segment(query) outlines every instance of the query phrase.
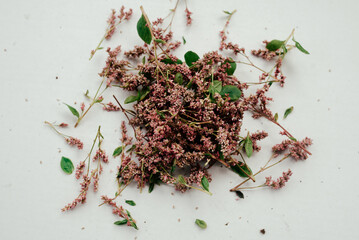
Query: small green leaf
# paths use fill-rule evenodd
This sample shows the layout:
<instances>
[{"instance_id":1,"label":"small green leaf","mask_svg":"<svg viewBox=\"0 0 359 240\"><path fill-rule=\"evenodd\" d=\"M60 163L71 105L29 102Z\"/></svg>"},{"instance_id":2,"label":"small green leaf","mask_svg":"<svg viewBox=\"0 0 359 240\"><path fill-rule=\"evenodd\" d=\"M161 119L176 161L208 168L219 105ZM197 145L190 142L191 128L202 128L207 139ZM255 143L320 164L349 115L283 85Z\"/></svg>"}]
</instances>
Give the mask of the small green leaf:
<instances>
[{"instance_id":1,"label":"small green leaf","mask_svg":"<svg viewBox=\"0 0 359 240\"><path fill-rule=\"evenodd\" d=\"M127 219L123 219L125 220L122 220L114 222L115 225L122 225L127 224L128 220Z\"/></svg>"},{"instance_id":2,"label":"small green leaf","mask_svg":"<svg viewBox=\"0 0 359 240\"><path fill-rule=\"evenodd\" d=\"M172 59L168 58L164 58L166 59L163 59L160 61L166 64L182 64L183 62L179 59L178 58L176 62L175 63Z\"/></svg>"},{"instance_id":3,"label":"small green leaf","mask_svg":"<svg viewBox=\"0 0 359 240\"><path fill-rule=\"evenodd\" d=\"M132 145L131 148L130 148L125 152L129 152L135 149L136 147L136 145Z\"/></svg>"},{"instance_id":4,"label":"small green leaf","mask_svg":"<svg viewBox=\"0 0 359 240\"><path fill-rule=\"evenodd\" d=\"M248 158L250 158L253 152L253 143L249 135L248 135L246 139L245 140L245 150Z\"/></svg>"},{"instance_id":5,"label":"small green leaf","mask_svg":"<svg viewBox=\"0 0 359 240\"><path fill-rule=\"evenodd\" d=\"M273 40L269 42L266 46L266 48L270 51L275 51L279 49L283 45L285 41L277 40Z\"/></svg>"},{"instance_id":6,"label":"small green leaf","mask_svg":"<svg viewBox=\"0 0 359 240\"><path fill-rule=\"evenodd\" d=\"M224 85L220 93L221 96L224 97L227 95L229 96L231 101L235 101L239 99L241 96L241 90L236 87L237 86L230 85L226 85L225 87Z\"/></svg>"},{"instance_id":7,"label":"small green leaf","mask_svg":"<svg viewBox=\"0 0 359 240\"><path fill-rule=\"evenodd\" d=\"M185 178L181 175L180 174L177 178L177 182L183 184L183 185L187 185Z\"/></svg>"},{"instance_id":8,"label":"small green leaf","mask_svg":"<svg viewBox=\"0 0 359 240\"><path fill-rule=\"evenodd\" d=\"M294 38L292 39L295 43L295 45L298 49L299 50L304 53L306 54L310 54L308 51L303 48L299 42L297 42Z\"/></svg>"},{"instance_id":9,"label":"small green leaf","mask_svg":"<svg viewBox=\"0 0 359 240\"><path fill-rule=\"evenodd\" d=\"M296 142L297 140L297 139L293 137L290 137L288 138Z\"/></svg>"},{"instance_id":10,"label":"small green leaf","mask_svg":"<svg viewBox=\"0 0 359 240\"><path fill-rule=\"evenodd\" d=\"M204 190L207 190L205 191L209 192L209 184L208 180L204 175L201 180L201 184Z\"/></svg>"},{"instance_id":11,"label":"small green leaf","mask_svg":"<svg viewBox=\"0 0 359 240\"><path fill-rule=\"evenodd\" d=\"M187 44L186 43L186 40L182 35L183 45Z\"/></svg>"},{"instance_id":12,"label":"small green leaf","mask_svg":"<svg viewBox=\"0 0 359 240\"><path fill-rule=\"evenodd\" d=\"M212 82L214 83L211 83L208 89L209 93L211 93L213 95L216 93L220 93L222 89L222 82L217 80L216 80L214 81Z\"/></svg>"},{"instance_id":13,"label":"small green leaf","mask_svg":"<svg viewBox=\"0 0 359 240\"><path fill-rule=\"evenodd\" d=\"M155 39L154 41L158 43L166 44L166 42L164 40L160 39Z\"/></svg>"},{"instance_id":14,"label":"small green leaf","mask_svg":"<svg viewBox=\"0 0 359 240\"><path fill-rule=\"evenodd\" d=\"M225 60L224 64L225 63L229 63L230 65L230 67L226 69L226 73L229 75L233 75L236 69L236 65L237 66L235 62L231 59L229 60Z\"/></svg>"},{"instance_id":15,"label":"small green leaf","mask_svg":"<svg viewBox=\"0 0 359 240\"><path fill-rule=\"evenodd\" d=\"M137 30L138 34L142 40L148 44L150 44L152 40L152 37L151 32L143 15L140 16L142 17L138 20L137 25Z\"/></svg>"},{"instance_id":16,"label":"small green leaf","mask_svg":"<svg viewBox=\"0 0 359 240\"><path fill-rule=\"evenodd\" d=\"M113 155L114 157L118 156L122 153L123 149L123 146L119 146L121 147L118 147L114 150Z\"/></svg>"},{"instance_id":17,"label":"small green leaf","mask_svg":"<svg viewBox=\"0 0 359 240\"><path fill-rule=\"evenodd\" d=\"M146 60L145 55L142 59L142 63L145 64Z\"/></svg>"},{"instance_id":18,"label":"small green leaf","mask_svg":"<svg viewBox=\"0 0 359 240\"><path fill-rule=\"evenodd\" d=\"M99 47L96 49L101 50L105 47Z\"/></svg>"},{"instance_id":19,"label":"small green leaf","mask_svg":"<svg viewBox=\"0 0 359 240\"><path fill-rule=\"evenodd\" d=\"M134 102L138 100L138 95L134 96L130 96L125 99L124 103L126 104Z\"/></svg>"},{"instance_id":20,"label":"small green leaf","mask_svg":"<svg viewBox=\"0 0 359 240\"><path fill-rule=\"evenodd\" d=\"M101 103L103 100L103 98L100 98L100 97L96 99L95 103Z\"/></svg>"},{"instance_id":21,"label":"small green leaf","mask_svg":"<svg viewBox=\"0 0 359 240\"><path fill-rule=\"evenodd\" d=\"M67 174L71 174L73 171L74 170L74 166L72 162L69 158L63 157L61 159L60 165L63 171Z\"/></svg>"},{"instance_id":22,"label":"small green leaf","mask_svg":"<svg viewBox=\"0 0 359 240\"><path fill-rule=\"evenodd\" d=\"M160 185L161 181L159 175L159 173L155 174L151 174L149 180L149 193L151 193L153 191L155 184Z\"/></svg>"},{"instance_id":23,"label":"small green leaf","mask_svg":"<svg viewBox=\"0 0 359 240\"><path fill-rule=\"evenodd\" d=\"M231 12L227 11L222 11L225 13L229 15L231 15Z\"/></svg>"},{"instance_id":24,"label":"small green leaf","mask_svg":"<svg viewBox=\"0 0 359 240\"><path fill-rule=\"evenodd\" d=\"M126 212L129 217L131 217L131 215L129 211L127 209Z\"/></svg>"},{"instance_id":25,"label":"small green leaf","mask_svg":"<svg viewBox=\"0 0 359 240\"><path fill-rule=\"evenodd\" d=\"M138 96L137 94L138 101L142 101L148 94L150 91L151 90L147 87L145 87L138 91Z\"/></svg>"},{"instance_id":26,"label":"small green leaf","mask_svg":"<svg viewBox=\"0 0 359 240\"><path fill-rule=\"evenodd\" d=\"M155 185L154 183L150 183L149 185L149 189L148 191L150 194L153 190Z\"/></svg>"},{"instance_id":27,"label":"small green leaf","mask_svg":"<svg viewBox=\"0 0 359 240\"><path fill-rule=\"evenodd\" d=\"M194 65L192 64L200 59L200 58L197 54L192 51L188 51L184 56L186 64L190 67Z\"/></svg>"},{"instance_id":28,"label":"small green leaf","mask_svg":"<svg viewBox=\"0 0 359 240\"><path fill-rule=\"evenodd\" d=\"M157 114L163 119L165 118L165 114L157 110L156 109Z\"/></svg>"},{"instance_id":29,"label":"small green leaf","mask_svg":"<svg viewBox=\"0 0 359 240\"><path fill-rule=\"evenodd\" d=\"M65 103L64 103L68 108L71 112L72 114L78 118L79 118L79 114L77 110L73 107Z\"/></svg>"},{"instance_id":30,"label":"small green leaf","mask_svg":"<svg viewBox=\"0 0 359 240\"><path fill-rule=\"evenodd\" d=\"M284 114L284 119L293 111L294 107L292 105L290 108L286 109L285 113Z\"/></svg>"},{"instance_id":31,"label":"small green leaf","mask_svg":"<svg viewBox=\"0 0 359 240\"><path fill-rule=\"evenodd\" d=\"M276 113L274 117L275 122L277 122L278 118L278 113Z\"/></svg>"},{"instance_id":32,"label":"small green leaf","mask_svg":"<svg viewBox=\"0 0 359 240\"><path fill-rule=\"evenodd\" d=\"M204 220L196 219L195 223L201 228L204 229L208 228L207 227L207 225L205 221Z\"/></svg>"},{"instance_id":33,"label":"small green leaf","mask_svg":"<svg viewBox=\"0 0 359 240\"><path fill-rule=\"evenodd\" d=\"M280 47L283 49L283 53L286 54L288 50L287 49L285 45L284 44Z\"/></svg>"},{"instance_id":34,"label":"small green leaf","mask_svg":"<svg viewBox=\"0 0 359 240\"><path fill-rule=\"evenodd\" d=\"M132 206L136 206L136 203L132 200L125 200L126 203Z\"/></svg>"},{"instance_id":35,"label":"small green leaf","mask_svg":"<svg viewBox=\"0 0 359 240\"><path fill-rule=\"evenodd\" d=\"M179 73L176 73L174 80L175 83L182 85L183 83L183 78L182 74L178 72Z\"/></svg>"},{"instance_id":36,"label":"small green leaf","mask_svg":"<svg viewBox=\"0 0 359 240\"><path fill-rule=\"evenodd\" d=\"M131 226L135 228L137 231L138 229L137 225L133 222L131 222Z\"/></svg>"},{"instance_id":37,"label":"small green leaf","mask_svg":"<svg viewBox=\"0 0 359 240\"><path fill-rule=\"evenodd\" d=\"M233 171L239 175L240 176L245 178L249 177L247 175L251 176L252 174L252 172L248 165L245 164L241 162L239 162L239 163L233 166L231 166L232 171Z\"/></svg>"},{"instance_id":38,"label":"small green leaf","mask_svg":"<svg viewBox=\"0 0 359 240\"><path fill-rule=\"evenodd\" d=\"M240 198L244 199L244 195L241 191L237 190L236 192L235 190L236 195Z\"/></svg>"}]
</instances>

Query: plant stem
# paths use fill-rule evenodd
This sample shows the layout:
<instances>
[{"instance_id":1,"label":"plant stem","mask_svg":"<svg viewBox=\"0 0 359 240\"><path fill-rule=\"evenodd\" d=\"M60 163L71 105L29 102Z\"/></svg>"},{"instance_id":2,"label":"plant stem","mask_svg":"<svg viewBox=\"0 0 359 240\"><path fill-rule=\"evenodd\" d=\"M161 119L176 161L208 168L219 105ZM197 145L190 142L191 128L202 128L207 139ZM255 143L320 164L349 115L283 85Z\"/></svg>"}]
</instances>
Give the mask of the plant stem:
<instances>
[{"instance_id":1,"label":"plant stem","mask_svg":"<svg viewBox=\"0 0 359 240\"><path fill-rule=\"evenodd\" d=\"M258 172L253 175L254 176L258 175L259 174L265 170L266 170L280 163L289 157L291 155L287 155L285 156L277 162L267 167L268 163L274 158L274 155L272 155L270 159L267 162ZM247 178L247 179L243 181L239 184L233 188L229 190L232 192L238 190L240 186L247 182L250 178Z\"/></svg>"}]
</instances>

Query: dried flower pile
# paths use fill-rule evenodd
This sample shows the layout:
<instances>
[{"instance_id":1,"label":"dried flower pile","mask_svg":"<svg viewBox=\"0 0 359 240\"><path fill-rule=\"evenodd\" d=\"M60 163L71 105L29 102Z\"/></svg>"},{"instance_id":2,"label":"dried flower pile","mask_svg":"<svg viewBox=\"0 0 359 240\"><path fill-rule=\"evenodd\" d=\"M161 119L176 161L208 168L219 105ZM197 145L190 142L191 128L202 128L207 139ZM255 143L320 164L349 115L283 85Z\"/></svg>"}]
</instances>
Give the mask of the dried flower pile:
<instances>
[{"instance_id":1,"label":"dried flower pile","mask_svg":"<svg viewBox=\"0 0 359 240\"><path fill-rule=\"evenodd\" d=\"M240 187L246 182L255 180L255 176L291 157L297 160L305 160L311 153L306 149L313 143L309 138L299 141L278 122L278 114L273 114L267 106L273 99L266 96L272 85L277 84L283 87L286 78L282 71L283 61L289 50L296 48L305 53L310 54L293 38L294 30L286 40L263 41L266 48L252 51L253 55L269 61L275 61L274 67L269 71L264 70L254 64L244 49L231 42L227 42L226 29L234 12L224 11L228 16L224 29L220 33L221 40L219 50L227 52L228 56L213 50L200 57L193 51L188 51L184 56L184 62L173 53L182 43L173 39L171 26L178 5L178 1L168 17L171 17L169 25L163 28L164 20L160 18L151 23L141 6L142 15L137 24L137 31L144 44L122 53L121 46L107 49L108 57L100 75L103 79L95 95L91 97L87 91L85 95L90 101L87 107L82 102L80 114L74 107L66 105L76 118L75 128L94 104L102 104L105 111L122 111L128 119L128 123L133 129L133 137L128 135L125 121L121 123L122 137L120 146L114 150L113 157L119 156L121 161L116 174L118 189L114 197L101 196L103 203L112 207L113 213L122 218L114 224L119 225L126 224L137 229L136 223L129 212L116 204L115 200L132 181L142 190L147 184L151 193L157 183L173 185L176 190L183 192L191 188L210 194L209 185L212 179L209 170L216 165L222 165L246 179L230 190L237 193L238 197L243 197L241 190L249 188L266 187L278 189L284 186L292 174L291 170L283 172L283 176L275 180L268 176L262 185L251 187ZM269 135L264 131L243 133L242 128L243 113L251 111L253 118L264 118L280 127L285 141L272 147L273 155L258 172L253 173L247 161L253 153L262 150L258 142ZM109 158L101 147L103 137L99 127L90 152L85 160L77 164L75 177L83 179L80 193L76 199L64 207L63 212L86 202L86 196L91 182L95 192L98 188L98 181L103 169L102 165L108 162ZM122 7L118 16L114 9L108 21L109 25L103 38L95 49L91 51L91 59L97 51L102 49L101 45L104 40L109 40L120 23L131 18L132 10L127 11ZM134 103L133 109L125 109L114 95L115 102L103 103L105 90L111 87L118 87L135 94L124 100L125 104ZM255 68L261 72L258 82L246 83L240 82L234 74L238 64L244 64ZM54 124L46 122L70 144L82 149L84 145L80 140L60 133ZM192 23L191 13L186 5L185 13L187 26ZM250 87L259 87L255 94L246 95L246 90ZM207 226L204 221L198 219L196 223L203 228ZM292 107L285 112L285 118L293 111ZM70 174L74 167L64 166ZM98 148L93 158L90 154L95 150L96 143ZM57 127L67 127L66 122ZM295 45L288 44L291 39ZM136 204L131 200L131 206Z\"/></svg>"}]
</instances>

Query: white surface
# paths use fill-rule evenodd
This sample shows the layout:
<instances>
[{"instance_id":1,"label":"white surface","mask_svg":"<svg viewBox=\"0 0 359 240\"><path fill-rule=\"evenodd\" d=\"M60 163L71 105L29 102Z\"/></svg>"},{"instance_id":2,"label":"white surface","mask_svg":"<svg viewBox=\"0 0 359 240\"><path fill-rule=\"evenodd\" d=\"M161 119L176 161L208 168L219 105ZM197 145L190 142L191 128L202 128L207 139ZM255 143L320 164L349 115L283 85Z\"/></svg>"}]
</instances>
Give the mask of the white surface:
<instances>
[{"instance_id":1,"label":"white surface","mask_svg":"<svg viewBox=\"0 0 359 240\"><path fill-rule=\"evenodd\" d=\"M0 76L1 80L0 135L1 150L0 155L0 239L156 239L358 239L359 205L358 178L359 142L357 90L359 86L357 74L358 58L358 1L303 0L299 1L227 1L223 4L216 1L189 1L188 6L193 13L193 25L186 29L182 2L176 15L174 29L177 40L184 36L188 43L178 51L178 56L191 49L200 54L216 49L219 43L218 33L224 22L224 14L220 11L238 9L229 27L229 38L247 49L259 48L263 39L284 38L296 27L296 37L311 54L307 56L297 51L289 53L284 67L288 80L284 89L274 87L272 94L275 98L272 110L281 113L292 104L296 110L282 123L299 138L308 136L314 139L314 144L310 149L314 155L304 162L288 161L272 172L274 176L290 167L295 174L285 188L279 191L262 190L245 192L246 199L238 201L228 189L241 181L236 175L221 168L212 169L214 181L209 185L214 195L210 197L195 190L181 195L168 186L156 187L152 194L141 193L133 185L125 191L120 203L127 199L133 199L138 206L128 208L138 222L140 230L112 225L116 218L109 207L97 207L101 193L111 195L115 192L114 171L118 159L111 161L100 180L100 190L98 194L89 193L87 204L65 214L59 210L77 195L79 187L73 176L65 176L59 168L59 159L64 155L77 162L84 159L98 125L102 124L105 150L110 153L119 143L119 124L123 117L120 113L105 113L98 107L92 110L78 128L65 131L85 141L85 150L78 151L67 146L61 138L43 124L44 120L74 123L74 119L60 102L71 103L85 101L82 94L88 89L93 92L100 82L97 74L103 66L106 55L102 52L96 55L92 62L88 61L89 53L97 44L106 26L105 22L112 8L119 9L122 4L135 10L131 21L120 26L122 33L117 32L105 46L121 44L125 50L141 42L136 33L135 24L140 15L139 7L142 3L150 19L167 14L167 10L173 7L174 1L15 1L2 1L0 9ZM274 134L260 145L265 149L281 140L276 128L265 121L254 122L248 117L246 123L252 128L271 128ZM242 79L257 79L257 72L240 69L236 74ZM258 167L266 160L270 152L264 151L251 160L253 165ZM204 219L209 226L205 231L194 225L195 218ZM266 228L266 234L262 236L258 231ZM112 100L109 92L106 100Z\"/></svg>"}]
</instances>

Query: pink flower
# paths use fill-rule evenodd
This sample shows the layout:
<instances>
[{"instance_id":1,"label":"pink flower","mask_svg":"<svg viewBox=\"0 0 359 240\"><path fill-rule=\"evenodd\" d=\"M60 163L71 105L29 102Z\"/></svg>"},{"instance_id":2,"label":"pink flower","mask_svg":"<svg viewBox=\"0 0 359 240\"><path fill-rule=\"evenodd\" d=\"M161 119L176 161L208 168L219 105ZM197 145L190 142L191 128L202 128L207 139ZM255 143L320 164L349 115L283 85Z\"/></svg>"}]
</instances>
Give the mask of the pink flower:
<instances>
[{"instance_id":1,"label":"pink flower","mask_svg":"<svg viewBox=\"0 0 359 240\"><path fill-rule=\"evenodd\" d=\"M82 144L81 140L78 139L73 137L68 137L70 138L65 138L66 142L70 145L73 146L77 146L78 149L83 149L83 142Z\"/></svg>"},{"instance_id":2,"label":"pink flower","mask_svg":"<svg viewBox=\"0 0 359 240\"><path fill-rule=\"evenodd\" d=\"M189 11L187 7L186 7L185 11L186 15L186 20L187 20L186 24L189 25L192 23L192 19L191 16L192 12Z\"/></svg>"},{"instance_id":3,"label":"pink flower","mask_svg":"<svg viewBox=\"0 0 359 240\"><path fill-rule=\"evenodd\" d=\"M75 176L77 180L78 179L79 179L83 172L85 167L85 163L86 162L82 161L77 165L76 170Z\"/></svg>"},{"instance_id":4,"label":"pink flower","mask_svg":"<svg viewBox=\"0 0 359 240\"><path fill-rule=\"evenodd\" d=\"M266 177L266 180L265 185L270 187L274 189L278 189L284 187L286 182L288 182L290 178L291 175L292 177L292 172L289 168L288 171L282 173L282 177L279 177L276 181L272 180L272 177Z\"/></svg>"}]
</instances>

